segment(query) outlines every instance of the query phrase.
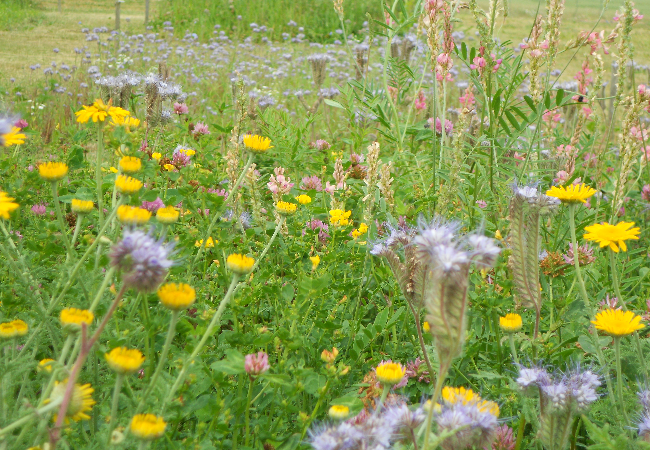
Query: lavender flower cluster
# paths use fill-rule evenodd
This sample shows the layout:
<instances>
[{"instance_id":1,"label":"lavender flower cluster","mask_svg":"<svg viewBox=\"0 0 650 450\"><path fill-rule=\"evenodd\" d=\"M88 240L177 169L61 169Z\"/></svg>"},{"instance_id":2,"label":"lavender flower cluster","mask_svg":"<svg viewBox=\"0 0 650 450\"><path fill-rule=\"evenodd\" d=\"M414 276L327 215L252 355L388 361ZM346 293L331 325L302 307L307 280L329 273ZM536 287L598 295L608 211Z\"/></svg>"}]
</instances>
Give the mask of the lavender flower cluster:
<instances>
[{"instance_id":1,"label":"lavender flower cluster","mask_svg":"<svg viewBox=\"0 0 650 450\"><path fill-rule=\"evenodd\" d=\"M422 425L426 418L426 414L421 407L412 409L403 403L389 406L378 414L370 415L364 410L354 418L335 425L323 426L310 431L310 443L314 450L356 450L369 449L382 450L389 449L393 443L402 442L412 442L416 435L416 429Z\"/></svg>"}]
</instances>

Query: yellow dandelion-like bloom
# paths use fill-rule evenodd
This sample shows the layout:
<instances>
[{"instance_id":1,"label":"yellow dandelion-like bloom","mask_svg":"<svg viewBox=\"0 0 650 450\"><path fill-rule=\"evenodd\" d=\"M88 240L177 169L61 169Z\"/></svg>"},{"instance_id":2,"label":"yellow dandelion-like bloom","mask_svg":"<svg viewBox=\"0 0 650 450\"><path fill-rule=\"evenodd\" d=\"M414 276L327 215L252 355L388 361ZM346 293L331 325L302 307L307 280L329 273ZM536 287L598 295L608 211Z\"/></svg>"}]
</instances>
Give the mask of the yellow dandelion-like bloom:
<instances>
[{"instance_id":1,"label":"yellow dandelion-like bloom","mask_svg":"<svg viewBox=\"0 0 650 450\"><path fill-rule=\"evenodd\" d=\"M286 216L293 214L297 211L297 206L295 203L291 203L282 201L280 201L276 203L275 207L278 214Z\"/></svg>"},{"instance_id":2,"label":"yellow dandelion-like bloom","mask_svg":"<svg viewBox=\"0 0 650 450\"><path fill-rule=\"evenodd\" d=\"M303 194L296 197L296 199L299 203L303 205L308 204L312 202L312 198L310 196Z\"/></svg>"},{"instance_id":3,"label":"yellow dandelion-like bloom","mask_svg":"<svg viewBox=\"0 0 650 450\"><path fill-rule=\"evenodd\" d=\"M22 133L20 128L13 126L10 132L2 135L2 139L5 147L9 147L15 145L23 144L26 138L26 135Z\"/></svg>"},{"instance_id":4,"label":"yellow dandelion-like bloom","mask_svg":"<svg viewBox=\"0 0 650 450\"><path fill-rule=\"evenodd\" d=\"M257 135L249 135L251 134L243 136L243 142L246 147L250 150L254 152L261 153L266 152L270 148L274 148L270 145L272 141L268 138Z\"/></svg>"},{"instance_id":5,"label":"yellow dandelion-like bloom","mask_svg":"<svg viewBox=\"0 0 650 450\"><path fill-rule=\"evenodd\" d=\"M91 418L85 413L92 409L96 402L92 398L92 394L94 391L90 384L81 385L79 384L74 384L73 393L66 414L66 423L69 423L68 417L74 421L84 420L88 420ZM50 396L50 401L58 401L62 399L64 395L68 381L66 378L64 381L60 382L57 381L53 390Z\"/></svg>"},{"instance_id":6,"label":"yellow dandelion-like bloom","mask_svg":"<svg viewBox=\"0 0 650 450\"><path fill-rule=\"evenodd\" d=\"M163 208L158 209L156 213L156 219L160 222L166 224L172 224L178 221L180 214L179 210L178 210L172 206L168 206Z\"/></svg>"},{"instance_id":7,"label":"yellow dandelion-like bloom","mask_svg":"<svg viewBox=\"0 0 650 450\"><path fill-rule=\"evenodd\" d=\"M328 413L331 418L337 420L342 420L348 417L350 413L350 410L348 406L342 405L334 405L332 406L331 406Z\"/></svg>"},{"instance_id":8,"label":"yellow dandelion-like bloom","mask_svg":"<svg viewBox=\"0 0 650 450\"><path fill-rule=\"evenodd\" d=\"M513 313L509 313L504 317L500 317L499 321L499 325L502 330L508 332L514 332L519 331L522 327L522 318L519 314Z\"/></svg>"},{"instance_id":9,"label":"yellow dandelion-like bloom","mask_svg":"<svg viewBox=\"0 0 650 450\"><path fill-rule=\"evenodd\" d=\"M46 358L39 361L39 363L37 369L44 372L51 373L52 371L52 367L55 360L50 358Z\"/></svg>"},{"instance_id":10,"label":"yellow dandelion-like bloom","mask_svg":"<svg viewBox=\"0 0 650 450\"><path fill-rule=\"evenodd\" d=\"M646 326L641 322L642 318L631 311L625 311L609 308L595 315L595 320L591 322L595 325L595 328L615 337L619 337L626 336L644 328Z\"/></svg>"},{"instance_id":11,"label":"yellow dandelion-like bloom","mask_svg":"<svg viewBox=\"0 0 650 450\"><path fill-rule=\"evenodd\" d=\"M627 251L626 240L632 239L639 240L640 229L638 227L632 228L635 224L634 222L620 222L614 226L606 222L601 224L595 224L584 228L587 233L582 236L586 240L599 243L601 248L609 246L609 248L615 252L619 253L619 246L622 251Z\"/></svg>"},{"instance_id":12,"label":"yellow dandelion-like bloom","mask_svg":"<svg viewBox=\"0 0 650 450\"><path fill-rule=\"evenodd\" d=\"M155 152L151 154L152 159L155 159L157 161L161 159L162 158L162 154L158 152Z\"/></svg>"},{"instance_id":13,"label":"yellow dandelion-like bloom","mask_svg":"<svg viewBox=\"0 0 650 450\"><path fill-rule=\"evenodd\" d=\"M13 320L9 323L14 327L15 332L15 336L19 337L24 336L28 333L29 329L27 323L22 320L18 319Z\"/></svg>"},{"instance_id":14,"label":"yellow dandelion-like bloom","mask_svg":"<svg viewBox=\"0 0 650 450\"><path fill-rule=\"evenodd\" d=\"M86 106L84 105L82 110L75 112L77 123L85 123L92 119L93 122L103 122L109 115L116 124L120 121L124 122L124 118L130 115L129 112L119 107L113 107L110 102L106 104L100 99L96 99L92 106Z\"/></svg>"},{"instance_id":15,"label":"yellow dandelion-like bloom","mask_svg":"<svg viewBox=\"0 0 650 450\"><path fill-rule=\"evenodd\" d=\"M312 271L316 270L319 265L321 260L319 255L314 255L316 256L312 256L309 258L312 264Z\"/></svg>"},{"instance_id":16,"label":"yellow dandelion-like bloom","mask_svg":"<svg viewBox=\"0 0 650 450\"><path fill-rule=\"evenodd\" d=\"M244 275L250 273L255 263L254 258L249 257L245 255L239 254L232 254L227 257L226 265L228 269L235 273L240 275Z\"/></svg>"},{"instance_id":17,"label":"yellow dandelion-like bloom","mask_svg":"<svg viewBox=\"0 0 650 450\"><path fill-rule=\"evenodd\" d=\"M14 202L14 198L8 196L7 192L0 191L0 218L7 220L11 219L10 218L10 213L19 208L19 204Z\"/></svg>"},{"instance_id":18,"label":"yellow dandelion-like bloom","mask_svg":"<svg viewBox=\"0 0 650 450\"><path fill-rule=\"evenodd\" d=\"M8 323L4 323L0 324L0 338L3 339L9 339L15 337L16 337L16 331L14 326L12 322L6 322Z\"/></svg>"},{"instance_id":19,"label":"yellow dandelion-like bloom","mask_svg":"<svg viewBox=\"0 0 650 450\"><path fill-rule=\"evenodd\" d=\"M597 191L592 188L583 183L578 185L560 186L554 186L545 193L548 196L557 198L564 203L579 203L577 202L585 203L587 199L594 195Z\"/></svg>"},{"instance_id":20,"label":"yellow dandelion-like bloom","mask_svg":"<svg viewBox=\"0 0 650 450\"><path fill-rule=\"evenodd\" d=\"M42 178L46 180L51 182L58 181L65 177L68 172L68 168L67 164L59 162L46 162L38 166L39 174Z\"/></svg>"},{"instance_id":21,"label":"yellow dandelion-like bloom","mask_svg":"<svg viewBox=\"0 0 650 450\"><path fill-rule=\"evenodd\" d=\"M93 201L88 201L77 199L72 199L71 203L71 207L72 211L78 214L83 214L88 213L93 210L94 206Z\"/></svg>"},{"instance_id":22,"label":"yellow dandelion-like bloom","mask_svg":"<svg viewBox=\"0 0 650 450\"><path fill-rule=\"evenodd\" d=\"M143 184L140 180L124 175L118 175L115 181L115 185L117 188L117 190L124 194L132 194L138 192L142 188Z\"/></svg>"},{"instance_id":23,"label":"yellow dandelion-like bloom","mask_svg":"<svg viewBox=\"0 0 650 450\"><path fill-rule=\"evenodd\" d=\"M119 374L132 374L138 371L142 365L145 359L142 353L136 349L129 349L125 347L117 347L105 354L106 361L112 370Z\"/></svg>"},{"instance_id":24,"label":"yellow dandelion-like bloom","mask_svg":"<svg viewBox=\"0 0 650 450\"><path fill-rule=\"evenodd\" d=\"M62 310L60 314L60 321L63 327L71 331L77 331L81 330L83 324L90 326L94 319L94 314L90 311L69 307Z\"/></svg>"},{"instance_id":25,"label":"yellow dandelion-like bloom","mask_svg":"<svg viewBox=\"0 0 650 450\"><path fill-rule=\"evenodd\" d=\"M128 174L137 172L141 170L142 164L141 159L133 156L125 156L120 159L119 164L120 168L123 172Z\"/></svg>"},{"instance_id":26,"label":"yellow dandelion-like bloom","mask_svg":"<svg viewBox=\"0 0 650 450\"><path fill-rule=\"evenodd\" d=\"M117 125L123 126L130 129L131 128L137 128L140 124L140 120L134 117L128 116L117 116L112 118L113 122Z\"/></svg>"},{"instance_id":27,"label":"yellow dandelion-like bloom","mask_svg":"<svg viewBox=\"0 0 650 450\"><path fill-rule=\"evenodd\" d=\"M126 225L140 225L146 223L150 220L151 216L151 212L147 210L142 208L126 205L122 205L118 207L117 213L117 217L120 222Z\"/></svg>"},{"instance_id":28,"label":"yellow dandelion-like bloom","mask_svg":"<svg viewBox=\"0 0 650 450\"><path fill-rule=\"evenodd\" d=\"M406 369L400 363L396 363L389 361L380 363L375 370L377 379L383 384L388 385L393 385L399 383L405 377Z\"/></svg>"},{"instance_id":29,"label":"yellow dandelion-like bloom","mask_svg":"<svg viewBox=\"0 0 650 450\"><path fill-rule=\"evenodd\" d=\"M480 396L469 389L462 387L457 388L445 386L441 394L443 400L449 404L475 405L481 412L488 412L497 417L499 416L500 412L499 406L495 402L483 400Z\"/></svg>"},{"instance_id":30,"label":"yellow dandelion-like bloom","mask_svg":"<svg viewBox=\"0 0 650 450\"><path fill-rule=\"evenodd\" d=\"M166 427L166 423L162 417L151 414L137 414L132 419L130 425L130 430L133 435L140 439L147 440L152 440L161 437L164 433Z\"/></svg>"},{"instance_id":31,"label":"yellow dandelion-like bloom","mask_svg":"<svg viewBox=\"0 0 650 450\"><path fill-rule=\"evenodd\" d=\"M158 289L157 293L161 303L168 309L176 311L186 309L192 305L195 301L196 295L195 289L189 285L184 283L177 284L175 283L168 283L163 285Z\"/></svg>"},{"instance_id":32,"label":"yellow dandelion-like bloom","mask_svg":"<svg viewBox=\"0 0 650 450\"><path fill-rule=\"evenodd\" d=\"M423 322L422 327L423 331L428 333L431 330L430 325L428 321L424 321L426 322Z\"/></svg>"},{"instance_id":33,"label":"yellow dandelion-like bloom","mask_svg":"<svg viewBox=\"0 0 650 450\"><path fill-rule=\"evenodd\" d=\"M218 244L219 240L215 240L211 237L209 237L206 242L205 244L205 248L214 248L215 244ZM199 247L203 246L204 239L200 239L200 240L195 241L195 247Z\"/></svg>"}]
</instances>

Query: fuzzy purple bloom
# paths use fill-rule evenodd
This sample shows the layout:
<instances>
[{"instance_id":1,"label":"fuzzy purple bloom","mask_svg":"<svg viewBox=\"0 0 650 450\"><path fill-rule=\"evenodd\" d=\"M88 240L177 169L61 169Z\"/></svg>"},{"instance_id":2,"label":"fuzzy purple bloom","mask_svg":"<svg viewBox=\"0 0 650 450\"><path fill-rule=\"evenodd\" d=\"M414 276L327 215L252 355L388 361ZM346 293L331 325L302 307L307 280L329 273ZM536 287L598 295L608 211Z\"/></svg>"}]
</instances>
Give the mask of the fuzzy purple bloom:
<instances>
[{"instance_id":1,"label":"fuzzy purple bloom","mask_svg":"<svg viewBox=\"0 0 650 450\"><path fill-rule=\"evenodd\" d=\"M109 257L112 265L122 271L123 280L126 285L142 292L152 292L161 284L167 274L169 269L174 263L169 257L172 251L173 244L163 245L161 240L156 241L152 238L151 233L145 233L139 230L125 229L123 239L112 247Z\"/></svg>"},{"instance_id":2,"label":"fuzzy purple bloom","mask_svg":"<svg viewBox=\"0 0 650 450\"><path fill-rule=\"evenodd\" d=\"M314 175L315 176L306 177L302 178L302 183L300 188L306 190L315 190L319 192L323 190L322 182L319 177Z\"/></svg>"},{"instance_id":3,"label":"fuzzy purple bloom","mask_svg":"<svg viewBox=\"0 0 650 450\"><path fill-rule=\"evenodd\" d=\"M140 207L152 213L155 213L158 209L162 208L166 207L165 206L162 200L158 197L157 196L156 200L150 202L146 201L143 201Z\"/></svg>"},{"instance_id":4,"label":"fuzzy purple bloom","mask_svg":"<svg viewBox=\"0 0 650 450\"><path fill-rule=\"evenodd\" d=\"M37 216L41 216L46 214L46 204L36 204L31 207L31 209L32 213Z\"/></svg>"},{"instance_id":5,"label":"fuzzy purple bloom","mask_svg":"<svg viewBox=\"0 0 650 450\"><path fill-rule=\"evenodd\" d=\"M256 354L249 354L245 356L245 370L249 376L257 376L269 370L270 366L268 362L268 354L264 352L259 352Z\"/></svg>"}]
</instances>

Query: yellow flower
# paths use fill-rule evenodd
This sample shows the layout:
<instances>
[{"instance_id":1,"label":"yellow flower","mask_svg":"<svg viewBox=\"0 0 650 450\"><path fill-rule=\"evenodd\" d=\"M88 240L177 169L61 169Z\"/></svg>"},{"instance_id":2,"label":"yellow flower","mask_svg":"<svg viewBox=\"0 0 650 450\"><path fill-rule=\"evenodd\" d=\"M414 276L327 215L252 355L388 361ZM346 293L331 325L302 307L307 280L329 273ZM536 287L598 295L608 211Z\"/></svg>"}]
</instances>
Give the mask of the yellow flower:
<instances>
[{"instance_id":1,"label":"yellow flower","mask_svg":"<svg viewBox=\"0 0 650 450\"><path fill-rule=\"evenodd\" d=\"M71 207L72 211L81 214L87 213L93 210L94 206L93 201L86 201L78 199L72 199L71 203Z\"/></svg>"},{"instance_id":2,"label":"yellow flower","mask_svg":"<svg viewBox=\"0 0 650 450\"><path fill-rule=\"evenodd\" d=\"M641 316L636 315L631 311L625 311L609 308L595 315L595 320L591 322L594 324L596 329L601 330L610 335L616 337L626 336L646 327L641 321Z\"/></svg>"},{"instance_id":3,"label":"yellow flower","mask_svg":"<svg viewBox=\"0 0 650 450\"><path fill-rule=\"evenodd\" d=\"M161 303L168 309L176 311L186 309L195 302L196 294L194 288L187 284L182 283L178 284L172 283L168 283L163 285L158 289L157 293Z\"/></svg>"},{"instance_id":4,"label":"yellow flower","mask_svg":"<svg viewBox=\"0 0 650 450\"><path fill-rule=\"evenodd\" d=\"M628 251L624 240L632 239L639 240L640 229L638 227L632 228L635 222L621 222L613 226L606 222L601 224L595 224L584 228L588 233L583 235L584 239L590 241L598 242L601 248L608 246L612 250L618 254L619 250Z\"/></svg>"},{"instance_id":5,"label":"yellow flower","mask_svg":"<svg viewBox=\"0 0 650 450\"><path fill-rule=\"evenodd\" d=\"M26 135L22 133L20 128L13 126L10 132L2 135L2 140L4 140L4 146L7 147L14 145L23 144L25 139L26 139Z\"/></svg>"},{"instance_id":6,"label":"yellow flower","mask_svg":"<svg viewBox=\"0 0 650 450\"><path fill-rule=\"evenodd\" d=\"M428 333L430 330L430 325L428 321L424 321L426 322L423 322L422 327L423 331Z\"/></svg>"},{"instance_id":7,"label":"yellow flower","mask_svg":"<svg viewBox=\"0 0 650 450\"><path fill-rule=\"evenodd\" d=\"M270 148L274 148L270 145L272 141L268 138L257 135L249 135L251 134L243 136L243 142L246 147L253 152L257 152L261 153L265 152Z\"/></svg>"},{"instance_id":8,"label":"yellow flower","mask_svg":"<svg viewBox=\"0 0 650 450\"><path fill-rule=\"evenodd\" d=\"M178 220L180 213L177 209L172 206L168 206L163 208L158 209L156 213L156 219L160 222L166 224L173 224Z\"/></svg>"},{"instance_id":9,"label":"yellow flower","mask_svg":"<svg viewBox=\"0 0 650 450\"><path fill-rule=\"evenodd\" d=\"M166 423L162 417L151 414L137 414L132 419L130 425L130 430L133 435L144 440L152 440L161 437L164 433L166 427Z\"/></svg>"},{"instance_id":10,"label":"yellow flower","mask_svg":"<svg viewBox=\"0 0 650 450\"><path fill-rule=\"evenodd\" d=\"M303 194L296 197L296 199L299 203L304 205L307 204L311 203L312 199L310 196Z\"/></svg>"},{"instance_id":11,"label":"yellow flower","mask_svg":"<svg viewBox=\"0 0 650 450\"><path fill-rule=\"evenodd\" d=\"M312 271L316 270L320 263L320 256L318 255L316 255L309 258L311 260L312 266Z\"/></svg>"},{"instance_id":12,"label":"yellow flower","mask_svg":"<svg viewBox=\"0 0 650 450\"><path fill-rule=\"evenodd\" d=\"M232 254L228 256L226 263L227 268L239 275L244 275L250 273L256 261L252 258L241 254Z\"/></svg>"},{"instance_id":13,"label":"yellow flower","mask_svg":"<svg viewBox=\"0 0 650 450\"><path fill-rule=\"evenodd\" d=\"M564 203L576 203L580 202L585 203L587 199L594 195L597 192L583 183L578 185L573 184L567 187L563 186L554 186L545 193L548 196L557 198Z\"/></svg>"},{"instance_id":14,"label":"yellow flower","mask_svg":"<svg viewBox=\"0 0 650 450\"><path fill-rule=\"evenodd\" d=\"M16 319L11 322L10 322L14 328L16 337L25 336L28 332L29 328L27 324L27 323L22 320L18 319Z\"/></svg>"},{"instance_id":15,"label":"yellow flower","mask_svg":"<svg viewBox=\"0 0 650 450\"><path fill-rule=\"evenodd\" d=\"M179 149L179 152L184 154L188 156L194 156L196 153L196 151L192 149L186 149L183 148Z\"/></svg>"},{"instance_id":16,"label":"yellow flower","mask_svg":"<svg viewBox=\"0 0 650 450\"><path fill-rule=\"evenodd\" d=\"M119 164L121 170L125 173L135 173L141 170L142 164L141 159L136 157L130 156L125 156L120 159Z\"/></svg>"},{"instance_id":17,"label":"yellow flower","mask_svg":"<svg viewBox=\"0 0 650 450\"><path fill-rule=\"evenodd\" d=\"M206 248L214 248L215 244L218 244L219 240L215 240L211 237L209 237L206 242L205 247ZM195 247L201 247L204 241L205 240L202 239L195 241Z\"/></svg>"},{"instance_id":18,"label":"yellow flower","mask_svg":"<svg viewBox=\"0 0 650 450\"><path fill-rule=\"evenodd\" d=\"M350 413L350 410L348 406L342 405L335 405L331 406L328 413L331 418L334 419L338 420L342 420L348 417Z\"/></svg>"},{"instance_id":19,"label":"yellow flower","mask_svg":"<svg viewBox=\"0 0 650 450\"><path fill-rule=\"evenodd\" d=\"M48 181L54 182L60 180L65 177L68 172L68 167L65 163L57 162L48 162L38 165L39 174L42 178Z\"/></svg>"},{"instance_id":20,"label":"yellow flower","mask_svg":"<svg viewBox=\"0 0 650 450\"><path fill-rule=\"evenodd\" d=\"M60 316L60 321L63 327L71 331L76 331L81 330L82 324L89 326L91 325L94 319L94 315L91 311L74 308L66 308L61 311Z\"/></svg>"},{"instance_id":21,"label":"yellow flower","mask_svg":"<svg viewBox=\"0 0 650 450\"><path fill-rule=\"evenodd\" d=\"M124 194L132 194L138 192L142 188L143 184L142 182L134 178L124 175L118 175L115 181L115 183L117 190Z\"/></svg>"},{"instance_id":22,"label":"yellow flower","mask_svg":"<svg viewBox=\"0 0 650 450\"><path fill-rule=\"evenodd\" d=\"M493 402L484 400L470 389L462 387L455 388L447 386L442 390L442 399L449 404L475 405L481 412L489 412L494 416L498 417L500 413L499 406Z\"/></svg>"},{"instance_id":23,"label":"yellow flower","mask_svg":"<svg viewBox=\"0 0 650 450\"><path fill-rule=\"evenodd\" d=\"M138 371L142 365L145 359L142 353L136 349L128 349L125 347L117 347L105 354L106 361L112 370L120 374L132 374Z\"/></svg>"},{"instance_id":24,"label":"yellow flower","mask_svg":"<svg viewBox=\"0 0 650 450\"><path fill-rule=\"evenodd\" d=\"M519 331L522 327L522 318L519 314L513 313L509 313L504 317L500 317L499 321L499 325L502 330L508 332L514 332Z\"/></svg>"},{"instance_id":25,"label":"yellow flower","mask_svg":"<svg viewBox=\"0 0 650 450\"><path fill-rule=\"evenodd\" d=\"M125 117L130 115L129 112L119 107L113 107L110 101L108 105L104 103L101 99L96 99L92 106L83 106L84 109L76 112L77 120L78 123L85 123L92 119L92 122L105 121L106 117L110 116L114 122L124 121Z\"/></svg>"},{"instance_id":26,"label":"yellow flower","mask_svg":"<svg viewBox=\"0 0 650 450\"><path fill-rule=\"evenodd\" d=\"M16 199L8 196L7 192L0 191L0 218L7 220L11 219L9 214L19 207L19 204L12 202Z\"/></svg>"},{"instance_id":27,"label":"yellow flower","mask_svg":"<svg viewBox=\"0 0 650 450\"><path fill-rule=\"evenodd\" d=\"M140 225L148 222L151 217L151 213L147 210L142 208L126 205L122 205L118 207L117 214L118 220L123 223L127 225Z\"/></svg>"},{"instance_id":28,"label":"yellow flower","mask_svg":"<svg viewBox=\"0 0 650 450\"><path fill-rule=\"evenodd\" d=\"M331 364L335 361L339 353L338 349L334 346L331 351L327 349L324 349L321 354L321 360L324 362Z\"/></svg>"},{"instance_id":29,"label":"yellow flower","mask_svg":"<svg viewBox=\"0 0 650 450\"><path fill-rule=\"evenodd\" d=\"M46 358L42 360L41 360L38 365L38 370L40 371L44 371L48 373L52 373L52 367L55 360L50 358Z\"/></svg>"},{"instance_id":30,"label":"yellow flower","mask_svg":"<svg viewBox=\"0 0 650 450\"><path fill-rule=\"evenodd\" d=\"M351 232L352 237L356 240L361 234L358 230L357 231L356 229Z\"/></svg>"},{"instance_id":31,"label":"yellow flower","mask_svg":"<svg viewBox=\"0 0 650 450\"><path fill-rule=\"evenodd\" d=\"M339 209L329 210L330 218L330 224L335 225L345 226L349 224L349 218L351 214L351 211L344 211Z\"/></svg>"},{"instance_id":32,"label":"yellow flower","mask_svg":"<svg viewBox=\"0 0 650 450\"><path fill-rule=\"evenodd\" d=\"M92 399L92 394L94 391L90 384L81 385L79 384L75 384L73 390L72 397L66 413L66 424L68 422L67 418L70 418L75 421L84 420L88 420L91 418L85 413L91 410L93 406L96 402ZM68 378L61 382L55 382L55 386L50 396L50 401L60 401L65 394Z\"/></svg>"},{"instance_id":33,"label":"yellow flower","mask_svg":"<svg viewBox=\"0 0 650 450\"><path fill-rule=\"evenodd\" d=\"M140 124L140 120L134 117L121 116L117 116L112 118L113 122L117 125L123 126L127 128L137 128Z\"/></svg>"},{"instance_id":34,"label":"yellow flower","mask_svg":"<svg viewBox=\"0 0 650 450\"><path fill-rule=\"evenodd\" d=\"M361 234L366 233L368 231L368 227L365 223L361 223L358 229Z\"/></svg>"},{"instance_id":35,"label":"yellow flower","mask_svg":"<svg viewBox=\"0 0 650 450\"><path fill-rule=\"evenodd\" d=\"M393 385L399 383L404 378L406 371L404 367L400 363L396 363L389 361L380 363L375 370L377 379L384 385Z\"/></svg>"},{"instance_id":36,"label":"yellow flower","mask_svg":"<svg viewBox=\"0 0 650 450\"><path fill-rule=\"evenodd\" d=\"M157 152L155 152L151 154L151 157L157 161L161 159L162 157L161 153Z\"/></svg>"},{"instance_id":37,"label":"yellow flower","mask_svg":"<svg viewBox=\"0 0 650 450\"><path fill-rule=\"evenodd\" d=\"M112 173L117 173L119 172L118 169L113 166L112 166L107 170ZM101 169L104 170L106 169Z\"/></svg>"},{"instance_id":38,"label":"yellow flower","mask_svg":"<svg viewBox=\"0 0 650 450\"><path fill-rule=\"evenodd\" d=\"M168 164L164 164L164 168L168 171L173 171L177 168L172 164L166 163Z\"/></svg>"},{"instance_id":39,"label":"yellow flower","mask_svg":"<svg viewBox=\"0 0 650 450\"><path fill-rule=\"evenodd\" d=\"M297 208L297 204L281 201L280 201L276 203L275 207L278 214L286 216L290 215L296 212Z\"/></svg>"},{"instance_id":40,"label":"yellow flower","mask_svg":"<svg viewBox=\"0 0 650 450\"><path fill-rule=\"evenodd\" d=\"M4 323L0 324L0 338L4 339L8 339L12 338L16 336L16 331L12 323L8 322L9 323Z\"/></svg>"}]
</instances>

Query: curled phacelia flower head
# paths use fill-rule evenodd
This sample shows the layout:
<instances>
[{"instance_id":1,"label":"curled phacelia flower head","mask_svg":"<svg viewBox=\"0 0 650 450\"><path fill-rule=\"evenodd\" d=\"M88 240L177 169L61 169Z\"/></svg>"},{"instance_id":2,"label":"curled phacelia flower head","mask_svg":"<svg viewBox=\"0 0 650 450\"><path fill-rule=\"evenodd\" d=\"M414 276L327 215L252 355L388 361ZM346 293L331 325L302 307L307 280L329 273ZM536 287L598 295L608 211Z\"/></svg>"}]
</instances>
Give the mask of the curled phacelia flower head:
<instances>
[{"instance_id":1,"label":"curled phacelia flower head","mask_svg":"<svg viewBox=\"0 0 650 450\"><path fill-rule=\"evenodd\" d=\"M142 292L150 292L155 290L164 279L169 269L174 263L169 258L172 251L172 245L165 245L160 241L153 239L151 235L138 230L127 229L124 233L123 239L112 247L110 254L111 265L122 271L124 284Z\"/></svg>"}]
</instances>

